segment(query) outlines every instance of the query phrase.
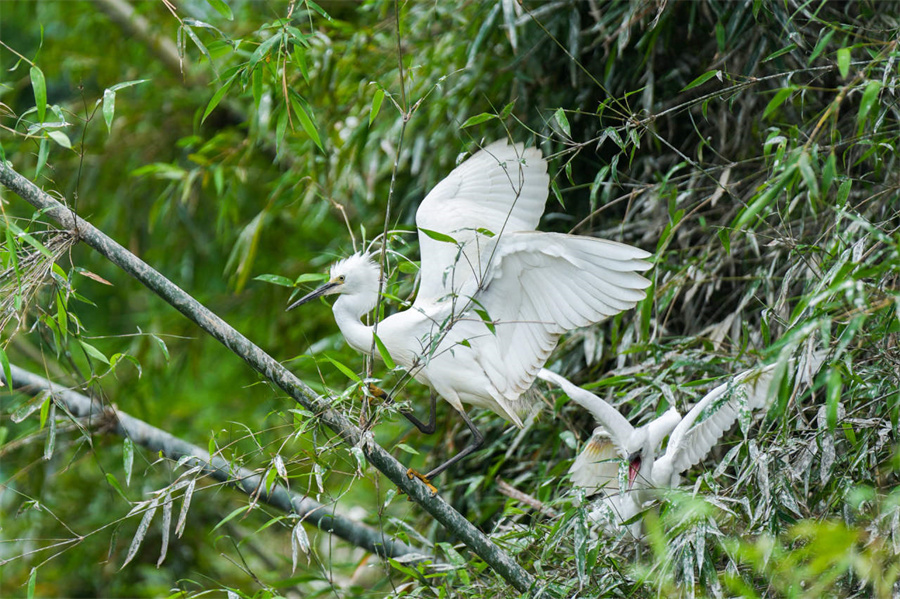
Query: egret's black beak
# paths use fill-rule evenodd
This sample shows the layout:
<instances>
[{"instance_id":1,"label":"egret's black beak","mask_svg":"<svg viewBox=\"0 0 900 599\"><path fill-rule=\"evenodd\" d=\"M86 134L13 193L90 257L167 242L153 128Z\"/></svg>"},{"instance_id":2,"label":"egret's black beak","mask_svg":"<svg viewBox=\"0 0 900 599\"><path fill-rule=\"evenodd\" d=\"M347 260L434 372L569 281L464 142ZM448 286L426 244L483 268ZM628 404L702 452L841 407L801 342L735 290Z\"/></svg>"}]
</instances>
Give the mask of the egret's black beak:
<instances>
[{"instance_id":1,"label":"egret's black beak","mask_svg":"<svg viewBox=\"0 0 900 599\"><path fill-rule=\"evenodd\" d=\"M340 283L334 281L330 281L303 297L291 304L286 309L287 312L301 305L318 298L328 293L332 289L340 284Z\"/></svg>"}]
</instances>

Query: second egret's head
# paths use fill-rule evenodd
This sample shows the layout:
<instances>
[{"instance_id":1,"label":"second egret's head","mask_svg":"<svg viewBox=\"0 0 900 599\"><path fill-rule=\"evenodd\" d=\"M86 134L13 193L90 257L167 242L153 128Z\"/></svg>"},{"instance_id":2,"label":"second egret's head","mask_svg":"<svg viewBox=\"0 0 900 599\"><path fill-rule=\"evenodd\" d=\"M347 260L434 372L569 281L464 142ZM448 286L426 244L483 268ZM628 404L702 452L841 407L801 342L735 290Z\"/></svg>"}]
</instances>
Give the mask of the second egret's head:
<instances>
[{"instance_id":1,"label":"second egret's head","mask_svg":"<svg viewBox=\"0 0 900 599\"><path fill-rule=\"evenodd\" d=\"M357 253L332 265L329 281L317 289L296 301L286 309L289 310L320 297L327 295L339 294L349 296L358 296L368 301L371 297L377 299L379 285L380 269L378 265L372 261L369 255Z\"/></svg>"}]
</instances>

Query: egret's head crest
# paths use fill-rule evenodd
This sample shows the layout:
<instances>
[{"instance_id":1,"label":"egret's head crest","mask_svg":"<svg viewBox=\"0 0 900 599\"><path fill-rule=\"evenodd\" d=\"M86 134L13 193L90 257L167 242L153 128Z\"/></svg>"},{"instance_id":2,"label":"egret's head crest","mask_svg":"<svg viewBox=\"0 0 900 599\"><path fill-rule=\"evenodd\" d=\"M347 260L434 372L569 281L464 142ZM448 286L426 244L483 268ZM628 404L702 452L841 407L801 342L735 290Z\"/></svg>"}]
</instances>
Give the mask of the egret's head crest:
<instances>
[{"instance_id":1,"label":"egret's head crest","mask_svg":"<svg viewBox=\"0 0 900 599\"><path fill-rule=\"evenodd\" d=\"M372 258L370 254L356 253L333 264L330 270L330 278L332 282L340 280L341 284L340 294L350 294L378 290L380 278L380 267Z\"/></svg>"}]
</instances>

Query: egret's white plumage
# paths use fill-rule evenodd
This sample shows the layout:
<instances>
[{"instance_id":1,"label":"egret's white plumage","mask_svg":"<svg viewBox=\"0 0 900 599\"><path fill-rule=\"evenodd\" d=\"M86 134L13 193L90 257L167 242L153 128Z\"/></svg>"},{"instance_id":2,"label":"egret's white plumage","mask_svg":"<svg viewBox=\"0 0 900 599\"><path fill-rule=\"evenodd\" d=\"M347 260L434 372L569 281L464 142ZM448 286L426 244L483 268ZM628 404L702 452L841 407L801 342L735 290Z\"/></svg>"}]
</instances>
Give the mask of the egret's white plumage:
<instances>
[{"instance_id":1,"label":"egret's white plumage","mask_svg":"<svg viewBox=\"0 0 900 599\"><path fill-rule=\"evenodd\" d=\"M647 252L627 245L591 237L535 231L547 200L549 180L546 163L539 150L499 141L487 146L457 167L426 196L416 213L421 258L420 285L413 307L383 319L376 332L393 360L451 404L477 433L465 413L463 403L488 408L521 427L524 408L519 398L528 388L565 331L597 322L631 307L644 298L648 281L638 273L650 269ZM333 265L329 283L290 306L298 305L321 295L340 294L333 306L334 318L349 344L361 352L371 351L374 330L359 320L377 304L379 268L366 256L357 254Z\"/></svg>"},{"instance_id":2,"label":"egret's white plumage","mask_svg":"<svg viewBox=\"0 0 900 599\"><path fill-rule=\"evenodd\" d=\"M682 418L675 408L671 408L660 417L636 429L614 408L601 398L575 385L559 375L542 368L537 377L561 388L571 399L589 411L599 424L585 448L577 457L570 470L572 482L590 494L603 490L605 496L594 512L596 519L603 520L602 515L611 513L616 523L627 521L639 512L651 489L675 487L680 483L680 475L703 459L738 418L741 410L755 410L767 407L772 397L771 388L777 369L777 363L763 368L743 372L709 392ZM625 458L628 471L626 488L620 488L618 472L621 458ZM814 373L825 354L816 354L806 370ZM657 454L666 435L669 439L664 453L657 459Z\"/></svg>"}]
</instances>

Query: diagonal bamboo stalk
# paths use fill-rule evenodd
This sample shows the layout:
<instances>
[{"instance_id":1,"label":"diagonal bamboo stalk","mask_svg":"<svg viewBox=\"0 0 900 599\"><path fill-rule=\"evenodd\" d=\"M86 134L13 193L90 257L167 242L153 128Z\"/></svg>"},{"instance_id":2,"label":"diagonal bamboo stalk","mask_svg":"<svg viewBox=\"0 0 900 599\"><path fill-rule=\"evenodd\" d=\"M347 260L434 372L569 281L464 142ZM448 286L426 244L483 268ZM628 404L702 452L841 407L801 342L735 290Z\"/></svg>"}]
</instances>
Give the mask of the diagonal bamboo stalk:
<instances>
[{"instance_id":1,"label":"diagonal bamboo stalk","mask_svg":"<svg viewBox=\"0 0 900 599\"><path fill-rule=\"evenodd\" d=\"M534 578L513 559L440 497L434 494L419 480L407 476L407 469L369 436L365 435L341 413L334 410L297 377L265 352L192 297L137 257L11 168L10 163L0 162L0 183L42 212L153 291L237 355L258 372L281 388L296 401L315 414L348 444L360 447L370 463L480 557L511 585L521 592L527 592L535 583Z\"/></svg>"},{"instance_id":2,"label":"diagonal bamboo stalk","mask_svg":"<svg viewBox=\"0 0 900 599\"><path fill-rule=\"evenodd\" d=\"M203 449L117 409L105 407L85 396L11 364L11 381L6 381L5 373L0 368L0 377L10 388L29 395L36 395L44 391L50 392L54 400L63 404L70 414L79 418L89 418L105 431L110 431L154 452L162 451L169 458L176 461L186 456L192 458L187 464L201 467L206 474L285 512L297 514L306 522L381 557L399 557L429 559L421 551L389 537L366 525L335 514L328 507L310 498L290 491L280 485L275 485L271 492L267 492L261 476L245 467L236 469L221 456L212 456Z\"/></svg>"}]
</instances>

